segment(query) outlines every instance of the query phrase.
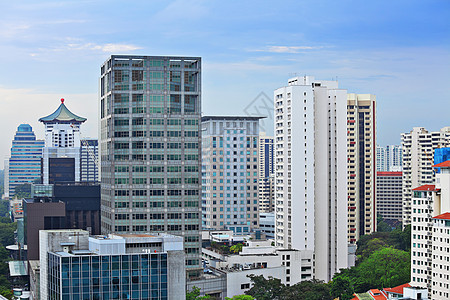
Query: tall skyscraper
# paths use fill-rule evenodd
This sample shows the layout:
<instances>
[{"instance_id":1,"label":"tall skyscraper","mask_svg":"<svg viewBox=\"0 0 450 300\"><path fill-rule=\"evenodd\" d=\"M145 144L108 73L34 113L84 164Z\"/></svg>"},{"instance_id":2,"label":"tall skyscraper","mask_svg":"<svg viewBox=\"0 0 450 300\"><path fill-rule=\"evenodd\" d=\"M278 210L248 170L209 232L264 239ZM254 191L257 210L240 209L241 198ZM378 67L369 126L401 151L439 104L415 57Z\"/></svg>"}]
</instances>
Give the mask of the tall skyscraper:
<instances>
[{"instance_id":1,"label":"tall skyscraper","mask_svg":"<svg viewBox=\"0 0 450 300\"><path fill-rule=\"evenodd\" d=\"M5 193L5 197L12 198L15 196L15 188L20 185L28 183L32 183L41 176L41 167L42 149L44 146L44 140L37 140L32 128L29 124L20 124L12 142L11 157L5 161L5 179L4 183Z\"/></svg>"},{"instance_id":2,"label":"tall skyscraper","mask_svg":"<svg viewBox=\"0 0 450 300\"><path fill-rule=\"evenodd\" d=\"M348 238L350 243L355 244L361 235L368 234L376 230L376 212L375 193L376 171L376 96L368 94L348 94L347 108L348 138L347 151L348 161Z\"/></svg>"},{"instance_id":3,"label":"tall skyscraper","mask_svg":"<svg viewBox=\"0 0 450 300\"><path fill-rule=\"evenodd\" d=\"M201 244L200 237L201 215L201 141L200 136L201 108L201 57L169 57L112 55L101 67L100 118L101 195L102 201L102 233L113 233L166 232L183 237L186 254L186 266L188 275L194 277L199 275L201 270Z\"/></svg>"},{"instance_id":4,"label":"tall skyscraper","mask_svg":"<svg viewBox=\"0 0 450 300\"><path fill-rule=\"evenodd\" d=\"M411 205L412 189L424 185L431 184L435 181L432 167L434 160L434 152L435 148L450 147L450 127L445 127L436 132L430 132L422 127L414 127L411 132L401 134L403 154L403 178L402 182L403 196L403 206L402 213L403 225L405 226L411 223Z\"/></svg>"},{"instance_id":5,"label":"tall skyscraper","mask_svg":"<svg viewBox=\"0 0 450 300\"><path fill-rule=\"evenodd\" d=\"M338 89L337 81L319 81L310 76L290 78L287 85L274 91L275 117L275 158L276 242L277 246L290 249L309 250L314 251L315 277L328 282L339 269L347 267L347 127L347 90Z\"/></svg>"},{"instance_id":6,"label":"tall skyscraper","mask_svg":"<svg viewBox=\"0 0 450 300\"><path fill-rule=\"evenodd\" d=\"M262 212L272 212L274 209L274 198L275 194L274 175L274 140L272 136L268 136L264 133L260 133L259 140L259 206L259 210Z\"/></svg>"},{"instance_id":7,"label":"tall skyscraper","mask_svg":"<svg viewBox=\"0 0 450 300\"><path fill-rule=\"evenodd\" d=\"M247 116L243 117L233 116L204 116L202 120L202 156L203 160L202 171L203 189L202 193L203 227L210 229L229 229L238 234L248 234L253 228L258 227L259 220L258 199L258 154L259 120L263 117Z\"/></svg>"},{"instance_id":8,"label":"tall skyscraper","mask_svg":"<svg viewBox=\"0 0 450 300\"><path fill-rule=\"evenodd\" d=\"M403 158L402 147L399 145L387 145L386 148L386 160L387 170L385 171L394 172L398 172L402 171L402 156Z\"/></svg>"}]
</instances>

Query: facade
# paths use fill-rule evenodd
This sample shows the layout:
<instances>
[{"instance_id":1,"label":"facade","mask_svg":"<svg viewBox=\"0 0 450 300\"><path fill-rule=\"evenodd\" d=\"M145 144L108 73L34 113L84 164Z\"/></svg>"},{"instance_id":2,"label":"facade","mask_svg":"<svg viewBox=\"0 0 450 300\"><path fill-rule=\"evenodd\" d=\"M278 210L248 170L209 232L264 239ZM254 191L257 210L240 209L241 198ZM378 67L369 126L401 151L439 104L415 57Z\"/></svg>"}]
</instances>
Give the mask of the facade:
<instances>
[{"instance_id":1,"label":"facade","mask_svg":"<svg viewBox=\"0 0 450 300\"><path fill-rule=\"evenodd\" d=\"M276 213L273 212L269 213L260 213L260 218L259 223L261 231L265 233L267 238L274 239L275 237L275 214Z\"/></svg>"},{"instance_id":2,"label":"facade","mask_svg":"<svg viewBox=\"0 0 450 300\"><path fill-rule=\"evenodd\" d=\"M401 145L387 145L386 148L386 159L387 171L391 172L395 172L402 171L403 152L402 149Z\"/></svg>"},{"instance_id":3,"label":"facade","mask_svg":"<svg viewBox=\"0 0 450 300\"><path fill-rule=\"evenodd\" d=\"M383 172L388 171L386 156L386 150L384 147L377 145L376 150L376 171L379 172Z\"/></svg>"},{"instance_id":4,"label":"facade","mask_svg":"<svg viewBox=\"0 0 450 300\"><path fill-rule=\"evenodd\" d=\"M259 184L259 208L260 212L273 212L274 208L274 142L273 137L267 136L263 133L260 133L259 140L259 176L258 180Z\"/></svg>"},{"instance_id":5,"label":"facade","mask_svg":"<svg viewBox=\"0 0 450 300\"><path fill-rule=\"evenodd\" d=\"M403 206L402 211L403 225L405 226L411 223L411 207L412 189L427 184L433 184L434 178L432 166L434 161L434 149L450 146L450 127L445 127L437 132L430 132L422 127L414 127L412 131L401 135L402 140L403 158L403 178L402 182L403 196Z\"/></svg>"},{"instance_id":6,"label":"facade","mask_svg":"<svg viewBox=\"0 0 450 300\"><path fill-rule=\"evenodd\" d=\"M450 255L450 212L446 212L433 218L432 237L432 251L431 264L432 268L431 281L431 298L438 300L450 299L450 271L449 267Z\"/></svg>"},{"instance_id":7,"label":"facade","mask_svg":"<svg viewBox=\"0 0 450 300\"><path fill-rule=\"evenodd\" d=\"M230 229L236 234L247 234L259 226L258 191L258 153L259 121L262 117L204 116L202 120L202 207L203 228L208 229Z\"/></svg>"},{"instance_id":8,"label":"facade","mask_svg":"<svg viewBox=\"0 0 450 300\"><path fill-rule=\"evenodd\" d=\"M96 236L90 237L87 231L76 230L46 230L40 232L40 293L42 299L154 299L185 299L185 273L183 243L183 238L169 235L132 234L122 235Z\"/></svg>"},{"instance_id":9,"label":"facade","mask_svg":"<svg viewBox=\"0 0 450 300\"><path fill-rule=\"evenodd\" d=\"M38 120L45 124L45 146L43 150L42 180L43 184L52 184L56 182L74 182L87 181L98 182L98 170L95 162L98 142L94 140L84 140L81 136L80 130L81 126L86 120L86 118L80 117L68 110L64 103L64 99L61 99L61 104L55 112Z\"/></svg>"},{"instance_id":10,"label":"facade","mask_svg":"<svg viewBox=\"0 0 450 300\"><path fill-rule=\"evenodd\" d=\"M5 199L13 198L15 194L15 188L20 185L28 183L29 185L41 176L41 167L42 149L44 146L44 141L40 140L37 140L31 126L27 124L20 124L12 142L11 157L5 160L5 167L4 176L5 176L4 187Z\"/></svg>"},{"instance_id":11,"label":"facade","mask_svg":"<svg viewBox=\"0 0 450 300\"><path fill-rule=\"evenodd\" d=\"M384 220L395 222L402 222L402 172L377 172L376 189L376 202L377 214L381 216Z\"/></svg>"},{"instance_id":12,"label":"facade","mask_svg":"<svg viewBox=\"0 0 450 300\"><path fill-rule=\"evenodd\" d=\"M102 233L114 233L166 232L184 237L188 276L199 276L201 269L200 250L201 198L201 145L200 132L201 110L201 57L121 56L113 55L101 66L100 93L100 148L102 215Z\"/></svg>"},{"instance_id":13,"label":"facade","mask_svg":"<svg viewBox=\"0 0 450 300\"><path fill-rule=\"evenodd\" d=\"M37 185L33 185L32 190L33 198L23 200L24 216L25 220L26 242L28 246L28 260L34 260L38 259L39 244L39 230L62 229L82 229L87 231L91 234L100 234L100 185L93 183L69 183L71 184Z\"/></svg>"},{"instance_id":14,"label":"facade","mask_svg":"<svg viewBox=\"0 0 450 300\"><path fill-rule=\"evenodd\" d=\"M275 117L275 157L276 245L281 248L292 249L314 253L315 261L314 277L328 282L339 269L347 267L347 102L347 94L345 90L339 89L336 81L319 81L310 76L290 78L287 85L274 91Z\"/></svg>"},{"instance_id":15,"label":"facade","mask_svg":"<svg viewBox=\"0 0 450 300\"><path fill-rule=\"evenodd\" d=\"M412 209L411 270L411 285L420 288L426 288L433 299L445 299L449 297L444 295L441 293L446 290L448 293L448 286L449 270L444 266L448 266L448 261L442 264L439 261L448 259L448 237L450 230L445 228L449 225L445 218L450 211L450 161L446 161L431 167L442 169L440 173L436 174L435 185L424 185L417 188L413 189Z\"/></svg>"},{"instance_id":16,"label":"facade","mask_svg":"<svg viewBox=\"0 0 450 300\"><path fill-rule=\"evenodd\" d=\"M348 166L348 184L347 188L348 194L348 239L349 243L355 244L361 235L369 234L376 230L376 201L375 197L376 177L376 96L368 94L348 94L347 101L347 118L348 140L347 144Z\"/></svg>"},{"instance_id":17,"label":"facade","mask_svg":"<svg viewBox=\"0 0 450 300\"><path fill-rule=\"evenodd\" d=\"M80 169L81 173L80 178L82 182L97 182L99 179L99 175L98 152L98 140L96 139L87 138L81 140L81 158L80 156L81 165Z\"/></svg>"}]
</instances>

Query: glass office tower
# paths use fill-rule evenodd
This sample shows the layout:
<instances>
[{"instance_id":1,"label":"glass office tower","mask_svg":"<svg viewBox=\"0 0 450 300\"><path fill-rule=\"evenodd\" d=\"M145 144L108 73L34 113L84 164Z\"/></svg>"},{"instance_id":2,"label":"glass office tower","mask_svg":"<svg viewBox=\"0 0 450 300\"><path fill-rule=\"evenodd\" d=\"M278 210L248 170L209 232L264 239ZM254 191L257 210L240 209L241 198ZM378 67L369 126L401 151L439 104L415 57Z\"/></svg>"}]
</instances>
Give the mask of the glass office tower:
<instances>
[{"instance_id":1,"label":"glass office tower","mask_svg":"<svg viewBox=\"0 0 450 300\"><path fill-rule=\"evenodd\" d=\"M188 276L193 277L199 276L201 268L200 213L201 142L200 135L201 101L201 59L197 57L169 57L113 55L101 66L100 93L100 141L102 216L102 233L113 233L166 232L184 237Z\"/></svg>"}]
</instances>

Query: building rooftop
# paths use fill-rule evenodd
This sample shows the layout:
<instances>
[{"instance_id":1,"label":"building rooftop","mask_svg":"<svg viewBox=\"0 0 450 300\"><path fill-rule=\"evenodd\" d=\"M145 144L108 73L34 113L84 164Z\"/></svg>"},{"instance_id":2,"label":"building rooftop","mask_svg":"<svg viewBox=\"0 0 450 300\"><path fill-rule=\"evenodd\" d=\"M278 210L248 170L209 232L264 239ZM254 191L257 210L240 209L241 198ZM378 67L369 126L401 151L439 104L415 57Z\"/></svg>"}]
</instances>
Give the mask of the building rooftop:
<instances>
[{"instance_id":1,"label":"building rooftop","mask_svg":"<svg viewBox=\"0 0 450 300\"><path fill-rule=\"evenodd\" d=\"M215 120L228 120L233 121L240 120L244 121L246 120L255 121L257 120L266 118L266 116L203 116L201 121L204 122L204 121Z\"/></svg>"},{"instance_id":2,"label":"building rooftop","mask_svg":"<svg viewBox=\"0 0 450 300\"><path fill-rule=\"evenodd\" d=\"M71 112L64 104L64 100L62 97L61 102L61 103L57 110L53 113L45 117L40 118L39 121L44 123L49 122L73 122L82 123L86 121L87 119L76 115Z\"/></svg>"},{"instance_id":3,"label":"building rooftop","mask_svg":"<svg viewBox=\"0 0 450 300\"><path fill-rule=\"evenodd\" d=\"M450 220L450 212L446 212L446 213L441 214L437 216L433 217L433 219L449 220Z\"/></svg>"},{"instance_id":4,"label":"building rooftop","mask_svg":"<svg viewBox=\"0 0 450 300\"><path fill-rule=\"evenodd\" d=\"M438 168L450 168L450 160L446 160L448 161L445 161L441 163L434 165L433 166L433 167Z\"/></svg>"},{"instance_id":5,"label":"building rooftop","mask_svg":"<svg viewBox=\"0 0 450 300\"><path fill-rule=\"evenodd\" d=\"M402 176L402 172L388 172L380 171L382 172L377 172L377 176Z\"/></svg>"},{"instance_id":6,"label":"building rooftop","mask_svg":"<svg viewBox=\"0 0 450 300\"><path fill-rule=\"evenodd\" d=\"M422 185L422 186L412 189L414 191L436 191L435 186L436 185Z\"/></svg>"},{"instance_id":7,"label":"building rooftop","mask_svg":"<svg viewBox=\"0 0 450 300\"><path fill-rule=\"evenodd\" d=\"M385 288L384 291L388 293L393 293L401 295L403 295L403 289L406 287L410 287L412 286L408 283L405 283L405 284L397 286L398 287L389 288Z\"/></svg>"}]
</instances>

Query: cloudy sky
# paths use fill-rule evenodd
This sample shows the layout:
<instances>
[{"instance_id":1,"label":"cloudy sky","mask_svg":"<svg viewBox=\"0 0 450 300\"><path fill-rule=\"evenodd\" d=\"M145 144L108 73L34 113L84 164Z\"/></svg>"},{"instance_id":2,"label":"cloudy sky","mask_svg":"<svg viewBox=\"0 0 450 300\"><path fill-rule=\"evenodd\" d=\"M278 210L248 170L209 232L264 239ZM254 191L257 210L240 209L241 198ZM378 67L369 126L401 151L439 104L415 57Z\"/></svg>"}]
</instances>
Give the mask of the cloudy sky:
<instances>
[{"instance_id":1,"label":"cloudy sky","mask_svg":"<svg viewBox=\"0 0 450 300\"><path fill-rule=\"evenodd\" d=\"M324 80L338 79L340 87L355 93L371 93L377 95L377 114L378 144L399 144L400 133L408 131L414 126L423 126L430 130L437 130L450 124L450 2L446 0L346 1L297 0L293 1L157 1L117 1L111 0L33 1L1 1L0 20L0 156L8 157L14 132L20 123L29 123L42 139L43 127L36 119L54 112L63 97L66 104L74 113L88 118L83 130L85 136L97 137L97 121L98 81L100 66L110 54L202 56L203 110L204 114L235 114L258 113L270 116L263 125L268 132L272 131L270 112L267 108L267 99L272 97L273 90L285 84L292 75L311 75Z\"/></svg>"}]
</instances>

